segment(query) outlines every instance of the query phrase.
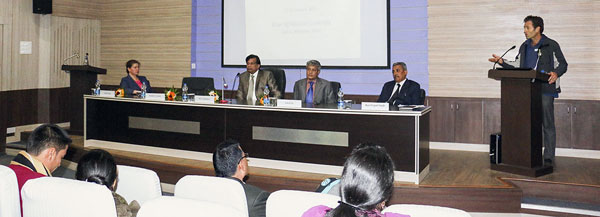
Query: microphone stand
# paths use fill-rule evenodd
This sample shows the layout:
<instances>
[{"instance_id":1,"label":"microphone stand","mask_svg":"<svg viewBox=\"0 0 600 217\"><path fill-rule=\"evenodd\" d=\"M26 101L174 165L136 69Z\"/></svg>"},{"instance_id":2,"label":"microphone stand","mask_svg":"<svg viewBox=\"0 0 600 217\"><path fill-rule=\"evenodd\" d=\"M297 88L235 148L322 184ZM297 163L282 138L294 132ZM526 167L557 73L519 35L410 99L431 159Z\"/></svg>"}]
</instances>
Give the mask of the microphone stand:
<instances>
[{"instance_id":1,"label":"microphone stand","mask_svg":"<svg viewBox=\"0 0 600 217\"><path fill-rule=\"evenodd\" d=\"M79 53L75 52L77 53L75 53L72 55L68 57L63 60L63 66L66 62L66 61L74 57L79 58Z\"/></svg>"},{"instance_id":2,"label":"microphone stand","mask_svg":"<svg viewBox=\"0 0 600 217\"><path fill-rule=\"evenodd\" d=\"M496 65L503 57L504 56L510 51L516 48L516 45L514 45L505 52L504 53L499 59L494 62L493 69L496 69L495 66L496 68Z\"/></svg>"},{"instance_id":3,"label":"microphone stand","mask_svg":"<svg viewBox=\"0 0 600 217\"><path fill-rule=\"evenodd\" d=\"M226 82L224 77L222 77L223 83L222 93L221 97L222 96L220 101L218 101L222 104L225 104L229 102L225 99L225 97L224 90L227 89L228 85Z\"/></svg>"},{"instance_id":4,"label":"microphone stand","mask_svg":"<svg viewBox=\"0 0 600 217\"><path fill-rule=\"evenodd\" d=\"M232 98L233 100L233 90L235 86L237 79L240 75L240 73L237 73L234 79L234 80L231 90L232 93L230 95L230 100L233 101Z\"/></svg>"}]
</instances>

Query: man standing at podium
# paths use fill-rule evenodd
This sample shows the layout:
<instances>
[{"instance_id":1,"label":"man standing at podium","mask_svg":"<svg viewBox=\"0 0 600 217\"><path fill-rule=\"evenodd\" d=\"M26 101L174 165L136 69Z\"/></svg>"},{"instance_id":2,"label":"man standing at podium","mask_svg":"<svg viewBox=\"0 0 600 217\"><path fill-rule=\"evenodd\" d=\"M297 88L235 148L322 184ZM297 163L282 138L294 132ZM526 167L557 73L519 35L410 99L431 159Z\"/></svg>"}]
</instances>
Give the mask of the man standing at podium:
<instances>
[{"instance_id":1,"label":"man standing at podium","mask_svg":"<svg viewBox=\"0 0 600 217\"><path fill-rule=\"evenodd\" d=\"M491 62L497 62L504 68L530 68L542 73L546 73L550 75L548 83L542 83L543 135L545 149L544 152L544 164L553 164L555 159L556 137L556 133L554 119L554 98L558 98L558 94L561 92L560 85L560 78L567 70L567 63L558 43L543 34L544 28L543 18L530 15L524 19L524 33L527 40L521 44L518 54L514 62L508 62L494 54L489 60Z\"/></svg>"}]
</instances>

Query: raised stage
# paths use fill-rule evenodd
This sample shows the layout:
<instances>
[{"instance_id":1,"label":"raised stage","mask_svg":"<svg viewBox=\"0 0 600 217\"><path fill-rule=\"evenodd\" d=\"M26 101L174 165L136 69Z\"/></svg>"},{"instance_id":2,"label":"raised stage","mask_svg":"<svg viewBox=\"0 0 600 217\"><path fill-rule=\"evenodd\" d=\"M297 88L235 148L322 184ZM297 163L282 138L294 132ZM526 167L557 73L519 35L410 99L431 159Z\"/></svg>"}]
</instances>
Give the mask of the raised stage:
<instances>
[{"instance_id":1,"label":"raised stage","mask_svg":"<svg viewBox=\"0 0 600 217\"><path fill-rule=\"evenodd\" d=\"M356 110L339 110L328 108L309 108L287 109L241 105L209 105L175 102L154 102L136 99L105 98L86 96L85 137L75 137L75 144L69 150L68 159L76 162L87 149L100 147L114 154L119 164L143 167L156 171L164 183L174 184L182 177L189 174L214 175L211 160L211 153L215 146L224 139L234 135L251 155L249 164L251 169L248 182L271 192L282 189L291 189L313 191L324 178L340 176L344 157L357 143L369 140L385 145L395 161L397 172L394 193L389 204L426 204L458 208L470 212L515 213L528 213L550 215L564 215L559 212L538 211L535 204L529 205L530 201L552 201L590 208L600 214L600 169L600 159L557 157L555 170L552 174L533 178L491 170L488 152L477 152L430 149L428 108L418 111L373 112ZM329 141L306 141L302 131L322 134L321 138L332 137ZM274 130L282 134L294 132L284 138L279 138L275 135L260 135ZM381 134L386 130L395 130L393 134ZM166 126L181 126L176 128Z\"/></svg>"}]
</instances>

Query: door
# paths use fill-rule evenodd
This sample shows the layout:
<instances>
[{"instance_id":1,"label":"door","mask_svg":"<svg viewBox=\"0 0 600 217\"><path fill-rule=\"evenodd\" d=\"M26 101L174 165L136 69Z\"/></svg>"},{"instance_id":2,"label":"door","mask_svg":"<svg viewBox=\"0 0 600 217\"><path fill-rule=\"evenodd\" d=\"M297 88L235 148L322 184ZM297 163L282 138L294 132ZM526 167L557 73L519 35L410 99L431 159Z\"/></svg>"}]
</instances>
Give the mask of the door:
<instances>
[{"instance_id":1,"label":"door","mask_svg":"<svg viewBox=\"0 0 600 217\"><path fill-rule=\"evenodd\" d=\"M583 149L600 150L600 114L600 102L596 101L578 101L573 103L572 112L572 147L578 149Z\"/></svg>"},{"instance_id":2,"label":"door","mask_svg":"<svg viewBox=\"0 0 600 217\"><path fill-rule=\"evenodd\" d=\"M455 120L454 109L454 104L450 100L444 99L439 99L431 98L427 101L432 108L430 119L430 140L437 142L454 142L454 124Z\"/></svg>"},{"instance_id":3,"label":"door","mask_svg":"<svg viewBox=\"0 0 600 217\"><path fill-rule=\"evenodd\" d=\"M480 100L475 101L465 100L457 100L454 105L455 111L455 136L455 142L460 143L483 144L483 128L482 101Z\"/></svg>"},{"instance_id":4,"label":"door","mask_svg":"<svg viewBox=\"0 0 600 217\"><path fill-rule=\"evenodd\" d=\"M571 139L572 133L572 103L560 102L555 101L554 106L555 121L556 135L556 146L559 148L573 148Z\"/></svg>"}]
</instances>

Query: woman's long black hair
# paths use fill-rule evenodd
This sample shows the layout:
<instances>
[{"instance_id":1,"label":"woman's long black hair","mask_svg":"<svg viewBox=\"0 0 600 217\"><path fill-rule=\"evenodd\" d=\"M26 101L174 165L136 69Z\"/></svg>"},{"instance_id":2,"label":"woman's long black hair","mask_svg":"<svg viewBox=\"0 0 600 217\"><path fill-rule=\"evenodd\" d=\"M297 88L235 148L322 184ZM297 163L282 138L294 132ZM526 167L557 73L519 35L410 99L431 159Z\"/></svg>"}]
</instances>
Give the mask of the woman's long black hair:
<instances>
[{"instance_id":1,"label":"woman's long black hair","mask_svg":"<svg viewBox=\"0 0 600 217\"><path fill-rule=\"evenodd\" d=\"M366 214L375 210L377 206L391 197L393 189L394 173L394 165L392 160L385 148L377 145L367 143L358 145L352 152L345 162L341 180L341 198L340 205L329 212L327 216L335 217L360 216L366 216Z\"/></svg>"},{"instance_id":2,"label":"woman's long black hair","mask_svg":"<svg viewBox=\"0 0 600 217\"><path fill-rule=\"evenodd\" d=\"M117 177L117 170L116 163L112 155L108 152L104 150L100 149L95 149L90 151L81 158L78 164L76 174L76 179L78 180L96 183L99 184L104 185L114 192L113 185Z\"/></svg>"}]
</instances>

